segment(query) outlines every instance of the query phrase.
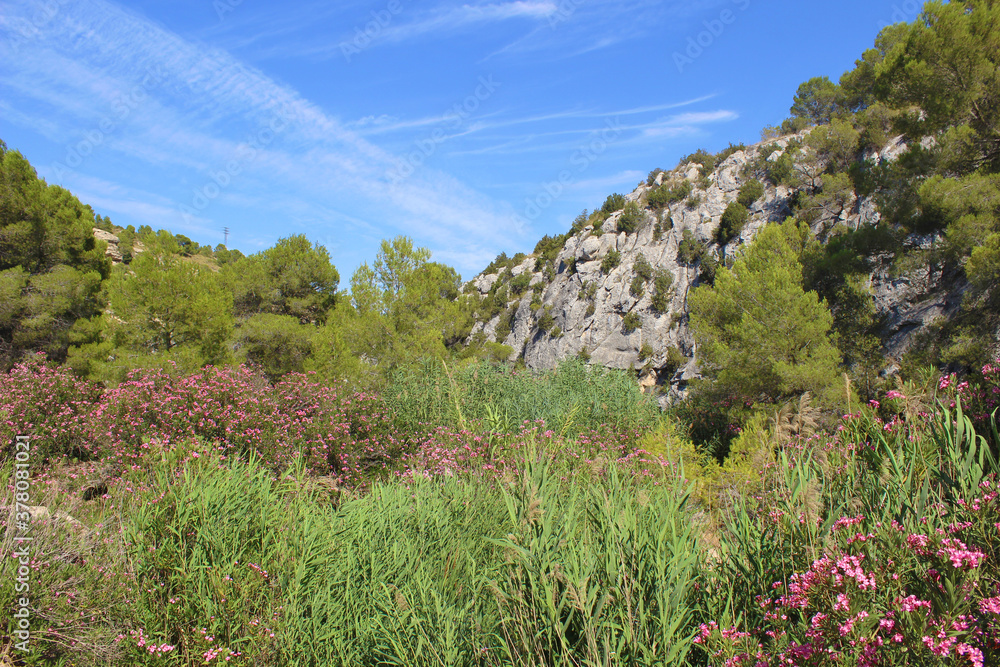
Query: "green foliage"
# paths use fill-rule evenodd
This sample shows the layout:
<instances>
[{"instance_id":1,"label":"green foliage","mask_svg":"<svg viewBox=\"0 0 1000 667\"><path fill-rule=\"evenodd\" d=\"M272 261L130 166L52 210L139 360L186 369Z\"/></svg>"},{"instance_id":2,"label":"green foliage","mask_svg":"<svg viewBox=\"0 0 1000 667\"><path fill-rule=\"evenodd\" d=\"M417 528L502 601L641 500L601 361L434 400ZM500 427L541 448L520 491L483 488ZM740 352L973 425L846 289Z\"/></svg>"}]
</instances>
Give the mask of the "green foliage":
<instances>
[{"instance_id":1,"label":"green foliage","mask_svg":"<svg viewBox=\"0 0 1000 667\"><path fill-rule=\"evenodd\" d=\"M839 99L841 95L839 87L824 76L822 77L815 77L800 85L797 91L790 111L793 116L806 119L813 124L820 125L829 123L834 113L839 110Z\"/></svg>"},{"instance_id":2,"label":"green foliage","mask_svg":"<svg viewBox=\"0 0 1000 667\"><path fill-rule=\"evenodd\" d=\"M629 334L640 328L642 323L641 319L638 313L634 311L630 311L623 317L623 329L624 333Z\"/></svg>"},{"instance_id":3,"label":"green foliage","mask_svg":"<svg viewBox=\"0 0 1000 667\"><path fill-rule=\"evenodd\" d=\"M645 281L651 280L653 276L653 268L644 254L640 252L634 262L633 269L638 277Z\"/></svg>"},{"instance_id":4,"label":"green foliage","mask_svg":"<svg viewBox=\"0 0 1000 667\"><path fill-rule=\"evenodd\" d=\"M821 219L836 219L852 201L854 195L853 186L849 175L844 172L831 175L824 175L821 179L821 187L817 192L800 198L796 206L796 214L799 219L810 225Z\"/></svg>"},{"instance_id":5,"label":"green foliage","mask_svg":"<svg viewBox=\"0 0 1000 667\"><path fill-rule=\"evenodd\" d=\"M693 233L689 229L684 229L682 235L682 239L678 247L678 257L681 262L688 265L692 265L698 262L704 255L707 249L705 245L696 239Z\"/></svg>"},{"instance_id":6,"label":"green foliage","mask_svg":"<svg viewBox=\"0 0 1000 667\"><path fill-rule=\"evenodd\" d=\"M604 214L605 218L609 215L624 208L626 204L626 201L624 195L613 193L607 197L599 212Z\"/></svg>"},{"instance_id":7,"label":"green foliage","mask_svg":"<svg viewBox=\"0 0 1000 667\"><path fill-rule=\"evenodd\" d=\"M563 234L554 236L545 235L536 245L533 254L539 259L545 262L553 263L565 244L568 235ZM541 269L536 268L536 271Z\"/></svg>"},{"instance_id":8,"label":"green foliage","mask_svg":"<svg viewBox=\"0 0 1000 667\"><path fill-rule=\"evenodd\" d=\"M510 281L509 286L510 293L514 296L520 297L529 288L532 277L531 273L525 272L515 277Z\"/></svg>"},{"instance_id":9,"label":"green foliage","mask_svg":"<svg viewBox=\"0 0 1000 667\"><path fill-rule=\"evenodd\" d=\"M809 231L792 220L780 225L770 225L762 229L745 253L738 258L732 268L719 270L713 287L703 286L693 291L689 298L692 328L697 338L704 372L724 391L753 400L772 402L808 391L815 396L829 397L838 374L839 356L829 337L833 321L828 309L815 293L803 291L802 266L798 257Z\"/></svg>"},{"instance_id":10,"label":"green foliage","mask_svg":"<svg viewBox=\"0 0 1000 667\"><path fill-rule=\"evenodd\" d=\"M672 274L663 269L658 269L655 275L654 282L654 288L651 300L651 304L654 310L660 313L664 313L668 310L672 294L671 290L673 279Z\"/></svg>"},{"instance_id":11,"label":"green foliage","mask_svg":"<svg viewBox=\"0 0 1000 667\"><path fill-rule=\"evenodd\" d=\"M645 291L645 282L641 276L636 275L631 282L630 287L630 295L636 298L641 298Z\"/></svg>"},{"instance_id":12,"label":"green foliage","mask_svg":"<svg viewBox=\"0 0 1000 667\"><path fill-rule=\"evenodd\" d=\"M969 171L984 167L991 172L1000 169L1000 85L996 75L996 29L1000 24L1000 8L995 3L978 1L970 3L934 3L927 5L919 20L900 29L902 33L893 37L882 62L875 67L875 89L879 98L893 108L905 110L897 125L914 136L936 134L952 127L966 125L972 130L968 137L969 159L966 166Z\"/></svg>"},{"instance_id":13,"label":"green foliage","mask_svg":"<svg viewBox=\"0 0 1000 667\"><path fill-rule=\"evenodd\" d=\"M655 168L649 172L646 181L646 186L652 186L655 182L660 173L664 173L664 170L660 168Z\"/></svg>"},{"instance_id":14,"label":"green foliage","mask_svg":"<svg viewBox=\"0 0 1000 667\"><path fill-rule=\"evenodd\" d=\"M595 303L591 301L588 305L585 314L585 318L592 317L596 311L596 307Z\"/></svg>"},{"instance_id":15,"label":"green foliage","mask_svg":"<svg viewBox=\"0 0 1000 667\"><path fill-rule=\"evenodd\" d=\"M794 169L794 161L790 151L786 150L782 155L772 162L767 163L766 172L766 176L774 185L788 185Z\"/></svg>"},{"instance_id":16,"label":"green foliage","mask_svg":"<svg viewBox=\"0 0 1000 667\"><path fill-rule=\"evenodd\" d=\"M64 188L47 185L19 152L10 150L0 141L0 296L4 297L0 311L0 370L6 370L21 356L33 351L44 351L56 361L64 360L71 342L71 329L77 321L95 316L103 305L98 297L102 280L110 274L110 263L103 253L107 244L95 242L92 227L110 225L110 221L95 214Z\"/></svg>"},{"instance_id":17,"label":"green foliage","mask_svg":"<svg viewBox=\"0 0 1000 667\"><path fill-rule=\"evenodd\" d=\"M483 423L495 411L509 414L512 430L525 422L543 421L551 428L572 437L606 425L631 429L649 428L656 421L659 410L654 401L643 395L632 377L623 371L589 366L582 359L561 361L555 370L540 372L514 370L507 366L482 362L461 366L447 373L439 361L427 360L416 367L396 370L385 393L398 425L407 431L421 432L429 426L459 427L459 412L467 423Z\"/></svg>"},{"instance_id":18,"label":"green foliage","mask_svg":"<svg viewBox=\"0 0 1000 667\"><path fill-rule=\"evenodd\" d=\"M351 278L351 297L354 313L344 318L344 337L356 357L368 357L383 376L399 365L412 363L424 357L437 358L446 354L446 345L456 345L465 340L471 327L471 307L460 298L460 278L453 268L429 260L431 255L427 249L414 247L412 241L405 237L398 237L391 242L385 240L372 268L363 263Z\"/></svg>"},{"instance_id":19,"label":"green foliage","mask_svg":"<svg viewBox=\"0 0 1000 667\"><path fill-rule=\"evenodd\" d=\"M578 234L588 225L589 215L587 209L584 209L574 220L571 226L570 234Z\"/></svg>"},{"instance_id":20,"label":"green foliage","mask_svg":"<svg viewBox=\"0 0 1000 667\"><path fill-rule=\"evenodd\" d=\"M621 261L621 256L620 252L614 249L610 249L603 259L601 265L601 269L605 274L609 273L617 267L618 267Z\"/></svg>"},{"instance_id":21,"label":"green foliage","mask_svg":"<svg viewBox=\"0 0 1000 667\"><path fill-rule=\"evenodd\" d=\"M638 357L640 361L645 361L649 359L654 356L654 351L651 345L647 342L643 342L640 348Z\"/></svg>"},{"instance_id":22,"label":"green foliage","mask_svg":"<svg viewBox=\"0 0 1000 667\"><path fill-rule=\"evenodd\" d=\"M258 369L274 381L291 372L303 372L306 368L307 361L313 354L314 341L320 330L313 326L302 324L297 318L287 315L257 314L244 321L234 335L235 353L245 359L249 365Z\"/></svg>"},{"instance_id":23,"label":"green foliage","mask_svg":"<svg viewBox=\"0 0 1000 667\"><path fill-rule=\"evenodd\" d=\"M738 202L730 202L723 214L721 218L720 224L715 233L715 240L721 245L727 244L735 238L741 233L747 222L749 217L749 212L746 207Z\"/></svg>"},{"instance_id":24,"label":"green foliage","mask_svg":"<svg viewBox=\"0 0 1000 667\"><path fill-rule=\"evenodd\" d=\"M271 248L238 261L227 263L220 273L223 282L233 294L234 314L241 320L257 314L290 315L305 324L321 324L335 303L340 275L331 263L327 250L319 244L313 244L302 234L281 239Z\"/></svg>"},{"instance_id":25,"label":"green foliage","mask_svg":"<svg viewBox=\"0 0 1000 667\"><path fill-rule=\"evenodd\" d=\"M640 223L644 220L645 216L641 206L636 202L629 202L624 207L617 223L618 230L629 234L635 231Z\"/></svg>"},{"instance_id":26,"label":"green foliage","mask_svg":"<svg viewBox=\"0 0 1000 667\"><path fill-rule=\"evenodd\" d=\"M737 202L748 209L751 206L764 195L764 186L758 179L752 179L742 185L738 193Z\"/></svg>"},{"instance_id":27,"label":"green foliage","mask_svg":"<svg viewBox=\"0 0 1000 667\"><path fill-rule=\"evenodd\" d=\"M692 196L685 202L686 208L693 209L697 207L701 204L701 196Z\"/></svg>"},{"instance_id":28,"label":"green foliage","mask_svg":"<svg viewBox=\"0 0 1000 667\"><path fill-rule=\"evenodd\" d=\"M838 119L834 119L830 124L815 128L806 139L805 144L814 150L817 158L825 162L827 170L834 173L846 171L848 167L854 160L858 153L860 134L849 121Z\"/></svg>"},{"instance_id":29,"label":"green foliage","mask_svg":"<svg viewBox=\"0 0 1000 667\"><path fill-rule=\"evenodd\" d=\"M69 363L82 368L94 363L104 377L121 378L131 369L161 365L170 360L187 372L209 364L224 364L231 358L226 343L233 330L233 299L214 272L174 256L157 256L147 252L135 259L127 269L119 267L105 285L105 294L110 312L100 316L100 341L71 349Z\"/></svg>"},{"instance_id":30,"label":"green foliage","mask_svg":"<svg viewBox=\"0 0 1000 667\"><path fill-rule=\"evenodd\" d=\"M517 310L517 304L514 304L501 315L495 330L495 338L496 342L501 343L509 336L512 330L513 323Z\"/></svg>"},{"instance_id":31,"label":"green foliage","mask_svg":"<svg viewBox=\"0 0 1000 667\"><path fill-rule=\"evenodd\" d=\"M547 334L550 333L555 325L554 317L552 316L550 308L544 308L540 316L538 317L537 326L540 331Z\"/></svg>"},{"instance_id":32,"label":"green foliage","mask_svg":"<svg viewBox=\"0 0 1000 667\"><path fill-rule=\"evenodd\" d=\"M647 195L647 203L655 209L662 209L674 203L689 197L693 189L691 182L685 179L679 183L667 182L652 190Z\"/></svg>"}]
</instances>

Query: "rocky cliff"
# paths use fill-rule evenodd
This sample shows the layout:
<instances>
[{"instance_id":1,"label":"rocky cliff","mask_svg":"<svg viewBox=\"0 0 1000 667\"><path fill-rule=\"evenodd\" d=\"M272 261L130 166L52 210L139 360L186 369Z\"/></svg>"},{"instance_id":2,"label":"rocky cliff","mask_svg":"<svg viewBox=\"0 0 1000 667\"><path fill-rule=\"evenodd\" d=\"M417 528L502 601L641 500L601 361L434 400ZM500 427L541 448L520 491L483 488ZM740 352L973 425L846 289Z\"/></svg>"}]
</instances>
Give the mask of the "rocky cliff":
<instances>
[{"instance_id":1,"label":"rocky cliff","mask_svg":"<svg viewBox=\"0 0 1000 667\"><path fill-rule=\"evenodd\" d=\"M698 375L696 344L688 325L688 294L709 276L715 265L728 263L768 223L781 221L791 214L796 190L759 177L761 168L779 161L790 144L797 155L805 132L733 151L709 172L693 161L654 176L624 197L642 209L638 223L620 224L629 207L593 224L577 225L549 260L537 253L475 278L465 285L466 292L474 291L484 303L499 302L492 309L484 308L471 336L512 347L511 361L521 357L529 368L548 369L564 358L580 355L607 367L644 369L643 383L663 385L665 400L682 393L687 381ZM948 316L958 307L965 285L917 265L901 272L890 257L877 258L868 286L882 322L888 372L920 332L937 318ZM881 216L874 201L852 194L825 210L809 225L822 241L842 227L854 229L876 224ZM750 179L760 181L764 193L747 207L749 214L745 224L732 239L717 233L727 209ZM669 185L686 196L661 208L650 204L651 194ZM875 162L895 159L907 146L899 138L871 157ZM904 243L915 248L932 247L936 238L911 235Z\"/></svg>"}]
</instances>

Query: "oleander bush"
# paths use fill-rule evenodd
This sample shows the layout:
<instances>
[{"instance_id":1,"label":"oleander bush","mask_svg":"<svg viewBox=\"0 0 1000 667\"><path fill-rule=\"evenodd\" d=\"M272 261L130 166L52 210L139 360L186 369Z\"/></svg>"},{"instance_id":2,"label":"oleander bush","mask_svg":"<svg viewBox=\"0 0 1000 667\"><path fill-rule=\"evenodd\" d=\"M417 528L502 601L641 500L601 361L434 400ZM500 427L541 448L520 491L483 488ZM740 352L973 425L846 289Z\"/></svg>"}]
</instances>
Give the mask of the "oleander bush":
<instances>
[{"instance_id":1,"label":"oleander bush","mask_svg":"<svg viewBox=\"0 0 1000 667\"><path fill-rule=\"evenodd\" d=\"M149 370L104 393L37 359L14 370L17 381L0 384L7 432L34 429L33 452L66 426L65 447L31 461L33 530L31 564L33 649L22 664L138 665L435 664L473 665L610 664L731 665L739 664L990 665L1000 657L1000 561L997 455L997 362L962 382L948 374L929 384L906 383L867 404L853 405L835 428L825 431L807 397L749 419L721 463L693 444L681 423L660 415L627 375L573 362L544 375L479 362L452 369L438 361L395 377L385 398L335 394L299 376L274 385L252 372L174 375ZM317 469L304 442L341 442L364 463L353 476ZM88 404L49 415L44 401L31 422L19 421L8 407L55 388ZM14 558L0 565L0 603L14 609ZM101 436L85 461L75 456L75 437ZM4 547L14 551L12 515L6 510ZM281 411L289 414L279 429L265 430ZM2 472L10 481L14 463L8 455Z\"/></svg>"}]
</instances>

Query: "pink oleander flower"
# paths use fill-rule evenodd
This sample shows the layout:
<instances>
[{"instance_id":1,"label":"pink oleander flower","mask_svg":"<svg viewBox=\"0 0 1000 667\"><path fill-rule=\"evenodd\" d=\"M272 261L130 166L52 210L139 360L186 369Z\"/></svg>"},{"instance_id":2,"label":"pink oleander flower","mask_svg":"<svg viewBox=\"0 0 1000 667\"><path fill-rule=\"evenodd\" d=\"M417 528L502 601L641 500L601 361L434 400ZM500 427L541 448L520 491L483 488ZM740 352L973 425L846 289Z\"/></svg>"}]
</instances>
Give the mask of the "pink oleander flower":
<instances>
[{"instance_id":1,"label":"pink oleander flower","mask_svg":"<svg viewBox=\"0 0 1000 667\"><path fill-rule=\"evenodd\" d=\"M955 568L961 568L967 566L971 568L977 568L985 558L984 552L969 550L965 544L956 539L946 539L942 541L943 547L937 553L938 557L948 558Z\"/></svg>"},{"instance_id":2,"label":"pink oleander flower","mask_svg":"<svg viewBox=\"0 0 1000 667\"><path fill-rule=\"evenodd\" d=\"M986 598L980 601L979 606L983 614L990 613L996 615L1000 615L1000 596L996 596L998 597Z\"/></svg>"}]
</instances>

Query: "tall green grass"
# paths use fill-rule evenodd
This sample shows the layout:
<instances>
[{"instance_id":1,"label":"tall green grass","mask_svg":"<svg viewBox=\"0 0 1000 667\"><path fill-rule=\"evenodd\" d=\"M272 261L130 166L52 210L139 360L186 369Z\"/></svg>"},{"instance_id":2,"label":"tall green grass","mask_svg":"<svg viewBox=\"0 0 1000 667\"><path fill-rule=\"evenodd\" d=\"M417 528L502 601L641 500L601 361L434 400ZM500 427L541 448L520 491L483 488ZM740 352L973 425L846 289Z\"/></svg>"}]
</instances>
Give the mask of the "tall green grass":
<instances>
[{"instance_id":1,"label":"tall green grass","mask_svg":"<svg viewBox=\"0 0 1000 667\"><path fill-rule=\"evenodd\" d=\"M538 372L512 369L504 364L482 362L452 368L437 360L426 360L421 365L397 371L385 393L399 426L406 430L419 430L423 425L444 426L460 428L476 425L488 431L504 433L516 432L524 421L543 420L548 428L569 437L605 425L620 429L642 429L651 427L656 421L659 411L656 401L641 392L636 382L627 372L590 366L579 360L565 360L554 371Z\"/></svg>"}]
</instances>

